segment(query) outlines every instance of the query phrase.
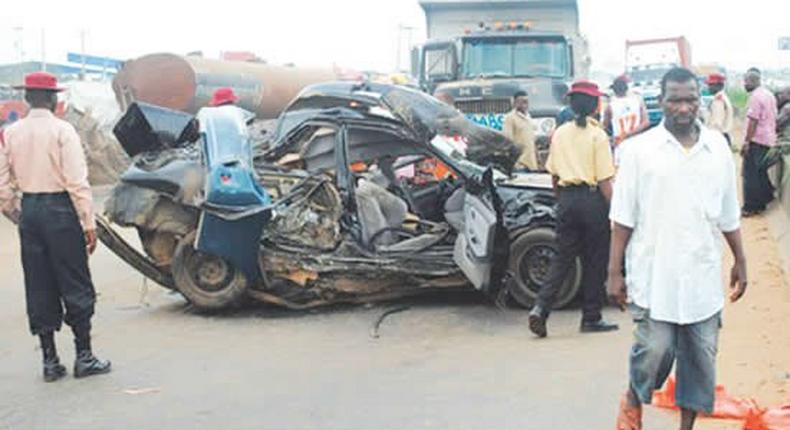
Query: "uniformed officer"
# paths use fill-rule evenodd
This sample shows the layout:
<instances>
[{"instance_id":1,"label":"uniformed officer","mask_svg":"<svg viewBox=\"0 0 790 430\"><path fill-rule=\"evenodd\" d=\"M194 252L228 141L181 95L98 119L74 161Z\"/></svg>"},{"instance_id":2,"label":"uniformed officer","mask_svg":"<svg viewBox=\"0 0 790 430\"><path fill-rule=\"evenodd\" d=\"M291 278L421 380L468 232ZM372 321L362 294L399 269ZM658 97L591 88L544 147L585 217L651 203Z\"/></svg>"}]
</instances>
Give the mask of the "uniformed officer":
<instances>
[{"instance_id":1,"label":"uniformed officer","mask_svg":"<svg viewBox=\"0 0 790 430\"><path fill-rule=\"evenodd\" d=\"M546 322L558 291L578 255L582 255L583 269L582 285L583 303L582 332L598 332L616 330L617 325L604 322L601 313L605 298L604 284L608 260L610 226L608 219L608 211L612 193L611 180L615 172L607 136L597 121L590 117L595 114L601 94L596 84L586 81L579 81L573 84L569 93L571 107L575 114L574 120L559 127L553 135L546 167L551 174L558 201L557 212L557 236L558 254L552 263L548 278L539 292L536 304L529 314L529 326L531 331L540 337L547 336Z\"/></svg>"},{"instance_id":2,"label":"uniformed officer","mask_svg":"<svg viewBox=\"0 0 790 430\"><path fill-rule=\"evenodd\" d=\"M731 133L734 122L734 110L731 102L724 88L726 80L724 75L717 73L713 73L706 78L705 82L708 87L709 93L714 97L705 112L706 125L710 128L722 133L730 146L732 145L731 138Z\"/></svg>"},{"instance_id":3,"label":"uniformed officer","mask_svg":"<svg viewBox=\"0 0 790 430\"><path fill-rule=\"evenodd\" d=\"M214 107L229 105L234 105L240 100L235 94L232 88L228 87L222 87L215 90L212 95L211 99L209 102L209 106Z\"/></svg>"},{"instance_id":4,"label":"uniformed officer","mask_svg":"<svg viewBox=\"0 0 790 430\"><path fill-rule=\"evenodd\" d=\"M531 171L537 171L539 167L535 145L536 135L535 126L529 113L529 102L527 92L520 90L514 93L512 102L514 108L503 118L503 124L502 133L516 145L520 151L520 155L515 164L515 169L527 169Z\"/></svg>"},{"instance_id":5,"label":"uniformed officer","mask_svg":"<svg viewBox=\"0 0 790 430\"><path fill-rule=\"evenodd\" d=\"M25 118L18 121L5 130L5 144L0 153L0 204L5 215L18 222L29 324L32 334L39 336L43 355L44 381L51 382L66 376L66 369L60 362L55 345L54 332L59 330L64 321L73 331L76 347L75 378L110 372L110 363L94 357L91 347L91 321L96 297L88 266L88 255L94 251L97 243L91 191L88 181L86 161L78 135L72 125L54 116L59 88L55 76L45 72L34 72L25 77L25 98L31 109Z\"/></svg>"}]
</instances>

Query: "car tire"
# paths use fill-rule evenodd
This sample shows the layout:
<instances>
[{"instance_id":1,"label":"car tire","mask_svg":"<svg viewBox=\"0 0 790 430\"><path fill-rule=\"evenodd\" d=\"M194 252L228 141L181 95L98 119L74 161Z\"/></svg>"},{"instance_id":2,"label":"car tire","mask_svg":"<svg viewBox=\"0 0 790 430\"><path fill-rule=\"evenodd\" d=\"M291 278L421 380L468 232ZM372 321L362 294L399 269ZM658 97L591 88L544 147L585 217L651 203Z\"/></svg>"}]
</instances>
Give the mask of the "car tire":
<instances>
[{"instance_id":1,"label":"car tire","mask_svg":"<svg viewBox=\"0 0 790 430\"><path fill-rule=\"evenodd\" d=\"M508 289L515 301L520 305L526 308L532 307L536 299L540 287L547 276L553 257L557 254L556 237L556 231L549 227L538 227L519 234L511 242L510 249L509 270L512 275L508 281ZM580 291L582 274L581 260L577 258L573 267L568 273L559 290L554 305L555 309L564 307L571 303Z\"/></svg>"},{"instance_id":2,"label":"car tire","mask_svg":"<svg viewBox=\"0 0 790 430\"><path fill-rule=\"evenodd\" d=\"M219 257L204 253L194 248L196 231L192 231L180 240L176 249L172 264L172 272L176 287L192 305L201 310L217 310L233 306L239 303L246 294L249 283L245 275L239 270L223 259Z\"/></svg>"}]
</instances>

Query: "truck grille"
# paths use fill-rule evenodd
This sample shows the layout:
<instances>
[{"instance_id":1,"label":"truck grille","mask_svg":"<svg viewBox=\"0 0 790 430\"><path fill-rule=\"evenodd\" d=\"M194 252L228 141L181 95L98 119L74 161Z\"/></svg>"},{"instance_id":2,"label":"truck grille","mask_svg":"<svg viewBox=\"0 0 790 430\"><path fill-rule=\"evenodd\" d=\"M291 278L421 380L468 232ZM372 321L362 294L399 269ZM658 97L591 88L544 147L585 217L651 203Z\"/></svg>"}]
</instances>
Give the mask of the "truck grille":
<instances>
[{"instance_id":1,"label":"truck grille","mask_svg":"<svg viewBox=\"0 0 790 430\"><path fill-rule=\"evenodd\" d=\"M484 114L493 113L497 114L509 112L512 108L510 99L503 99L466 100L456 101L456 107L461 111L465 113L476 114Z\"/></svg>"},{"instance_id":2,"label":"truck grille","mask_svg":"<svg viewBox=\"0 0 790 430\"><path fill-rule=\"evenodd\" d=\"M648 113L649 121L652 126L660 122L663 116L658 95L651 95L643 97Z\"/></svg>"},{"instance_id":3,"label":"truck grille","mask_svg":"<svg viewBox=\"0 0 790 430\"><path fill-rule=\"evenodd\" d=\"M659 106L659 99L657 95L656 96L650 95L652 96L647 96L643 97L645 104L648 109L658 108Z\"/></svg>"}]
</instances>

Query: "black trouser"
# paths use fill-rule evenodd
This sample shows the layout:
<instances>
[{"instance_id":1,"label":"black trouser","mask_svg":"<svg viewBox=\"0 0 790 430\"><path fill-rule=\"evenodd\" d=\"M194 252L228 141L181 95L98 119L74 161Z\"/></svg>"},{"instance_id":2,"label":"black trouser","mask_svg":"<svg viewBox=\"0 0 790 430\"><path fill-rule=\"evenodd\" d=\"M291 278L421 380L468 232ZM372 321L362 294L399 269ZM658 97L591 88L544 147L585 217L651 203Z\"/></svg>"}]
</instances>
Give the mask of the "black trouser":
<instances>
[{"instance_id":1,"label":"black trouser","mask_svg":"<svg viewBox=\"0 0 790 430\"><path fill-rule=\"evenodd\" d=\"M575 186L559 188L557 238L558 254L552 263L548 278L538 294L538 304L547 312L551 309L558 291L572 267L577 257L581 255L583 267L582 285L583 303L583 321L597 321L601 319L601 311L605 298L605 290L604 285L608 260L610 236L610 224L608 218L609 205L597 188L588 186Z\"/></svg>"},{"instance_id":2,"label":"black trouser","mask_svg":"<svg viewBox=\"0 0 790 430\"><path fill-rule=\"evenodd\" d=\"M742 170L743 180L743 191L744 205L743 209L747 211L760 211L765 210L766 206L773 198L774 189L768 177L767 170L764 161L765 156L769 149L767 146L751 142L749 146L747 153L743 160L743 166Z\"/></svg>"},{"instance_id":3,"label":"black trouser","mask_svg":"<svg viewBox=\"0 0 790 430\"><path fill-rule=\"evenodd\" d=\"M90 320L94 312L95 294L88 266L85 237L76 212L67 193L42 193L38 194L24 194L19 227L26 294L27 310L31 332L35 335L60 330L63 321L74 329L85 330L90 328Z\"/></svg>"}]
</instances>

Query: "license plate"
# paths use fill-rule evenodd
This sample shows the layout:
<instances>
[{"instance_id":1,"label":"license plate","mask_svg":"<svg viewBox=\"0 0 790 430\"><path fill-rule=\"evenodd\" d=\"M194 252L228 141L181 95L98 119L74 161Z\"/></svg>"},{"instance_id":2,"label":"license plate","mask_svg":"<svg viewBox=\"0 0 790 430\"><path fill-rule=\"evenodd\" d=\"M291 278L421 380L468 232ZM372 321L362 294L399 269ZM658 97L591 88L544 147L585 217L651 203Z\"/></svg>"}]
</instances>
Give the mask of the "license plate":
<instances>
[{"instance_id":1,"label":"license plate","mask_svg":"<svg viewBox=\"0 0 790 430\"><path fill-rule=\"evenodd\" d=\"M492 113L488 114L466 114L466 117L470 120L480 125L500 131L502 130L504 118L505 114L495 114Z\"/></svg>"}]
</instances>

